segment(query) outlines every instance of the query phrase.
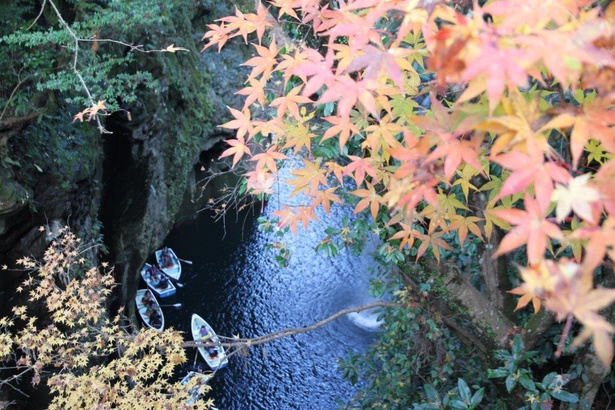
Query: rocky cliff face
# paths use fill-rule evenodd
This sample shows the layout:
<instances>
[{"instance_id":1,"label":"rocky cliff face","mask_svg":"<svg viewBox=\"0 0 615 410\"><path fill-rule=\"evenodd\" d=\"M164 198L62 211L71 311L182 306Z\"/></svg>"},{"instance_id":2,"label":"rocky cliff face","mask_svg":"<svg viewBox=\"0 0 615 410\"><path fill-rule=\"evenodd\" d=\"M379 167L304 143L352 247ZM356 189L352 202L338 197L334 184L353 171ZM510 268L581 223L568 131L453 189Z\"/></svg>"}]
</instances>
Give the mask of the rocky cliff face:
<instances>
[{"instance_id":1,"label":"rocky cliff face","mask_svg":"<svg viewBox=\"0 0 615 410\"><path fill-rule=\"evenodd\" d=\"M0 169L0 265L14 266L14 260L24 255L41 256L50 239L49 229L42 233L40 226L51 228L68 224L86 240L104 235L104 247L108 248L109 254L93 253L93 257L98 257L115 265L123 302L133 293L139 281L138 272L144 261L160 246L177 219L180 208L188 209L193 193L192 174L202 152L210 149L228 136L217 131L215 125L224 122L228 116L225 105L238 105L231 91L242 86L246 70L238 66L245 58L243 47L239 44L229 47L221 55L214 53L200 54L202 46L199 41L207 23L231 11L229 5L200 2L185 2L186 6L174 20L172 30L165 34L168 43L187 48L190 52L141 55L129 70L150 70L163 82L162 92L154 94L144 91L137 103L124 107L130 114L119 112L107 119L106 127L114 134L100 136L90 124L72 124L69 113L61 113L48 120L26 124L18 129L0 130L0 137L9 141L10 157L19 164ZM19 272L1 276L0 288L6 293L19 279ZM9 298L0 298L9 303Z\"/></svg>"}]
</instances>

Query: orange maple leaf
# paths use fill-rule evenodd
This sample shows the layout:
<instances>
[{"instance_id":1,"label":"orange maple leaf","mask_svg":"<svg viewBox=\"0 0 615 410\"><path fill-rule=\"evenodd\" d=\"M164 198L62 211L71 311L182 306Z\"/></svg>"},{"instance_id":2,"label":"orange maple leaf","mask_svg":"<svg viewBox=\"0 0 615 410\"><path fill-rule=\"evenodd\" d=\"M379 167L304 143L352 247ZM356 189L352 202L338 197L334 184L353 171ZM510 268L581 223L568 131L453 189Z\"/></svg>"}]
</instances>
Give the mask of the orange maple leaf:
<instances>
[{"instance_id":1,"label":"orange maple leaf","mask_svg":"<svg viewBox=\"0 0 615 410\"><path fill-rule=\"evenodd\" d=\"M421 245L418 247L417 252L416 260L418 261L421 256L426 252L429 246L433 247L432 248L432 252L438 261L440 260L440 249L452 250L452 248L440 237L447 232L442 231L438 231L427 235L422 234L419 232L415 232L416 239L421 240Z\"/></svg>"},{"instance_id":2,"label":"orange maple leaf","mask_svg":"<svg viewBox=\"0 0 615 410\"><path fill-rule=\"evenodd\" d=\"M245 140L241 136L240 138L228 140L226 141L231 147L227 149L223 152L219 158L227 157L233 155L233 159L232 166L234 166L240 161L244 154L251 155L251 151L249 147L245 144Z\"/></svg>"},{"instance_id":3,"label":"orange maple leaf","mask_svg":"<svg viewBox=\"0 0 615 410\"><path fill-rule=\"evenodd\" d=\"M344 167L344 175L351 175L356 182L358 188L361 186L367 174L373 178L377 178L376 170L373 165L373 159L368 157L359 157L350 155L347 157L353 161Z\"/></svg>"},{"instance_id":4,"label":"orange maple leaf","mask_svg":"<svg viewBox=\"0 0 615 410\"><path fill-rule=\"evenodd\" d=\"M554 291L557 283L557 277L551 274L544 260L541 260L538 264L520 268L520 274L524 282L522 285L507 292L509 293L521 296L514 311L516 311L526 306L531 300L535 313L539 311L541 306L541 297L545 294Z\"/></svg>"},{"instance_id":5,"label":"orange maple leaf","mask_svg":"<svg viewBox=\"0 0 615 410\"><path fill-rule=\"evenodd\" d=\"M330 207L331 203L336 203L343 204L344 202L340 199L338 195L333 193L339 188L334 187L324 190L318 190L316 194L314 195L313 200L313 206L314 208L321 205L327 214L331 213L330 212Z\"/></svg>"},{"instance_id":6,"label":"orange maple leaf","mask_svg":"<svg viewBox=\"0 0 615 410\"><path fill-rule=\"evenodd\" d=\"M396 233L392 235L389 239L391 241L396 240L400 240L399 249L402 250L406 245L410 249L413 245L417 234L420 234L420 232L414 229L409 225L402 222L398 223L402 228L397 228Z\"/></svg>"},{"instance_id":7,"label":"orange maple leaf","mask_svg":"<svg viewBox=\"0 0 615 410\"><path fill-rule=\"evenodd\" d=\"M595 100L587 103L580 108L575 108L564 112L554 118L542 127L542 129L564 129L573 127L570 137L570 148L573 159L573 167L576 169L586 144L592 137L601 142L603 148L611 154L615 153L615 132L612 127L615 123L615 112L610 107L612 101L600 99Z\"/></svg>"},{"instance_id":8,"label":"orange maple leaf","mask_svg":"<svg viewBox=\"0 0 615 410\"><path fill-rule=\"evenodd\" d=\"M366 189L359 189L352 191L352 194L362 199L358 202L354 209L353 213L356 214L362 211L368 207L370 208L370 213L375 221L380 207L380 206L383 201L383 199L381 195L377 193L373 185L369 183L366 183Z\"/></svg>"},{"instance_id":9,"label":"orange maple leaf","mask_svg":"<svg viewBox=\"0 0 615 410\"><path fill-rule=\"evenodd\" d=\"M324 141L335 136L335 135L339 134L339 140L340 150L342 150L349 138L360 133L358 127L351 121L349 117L342 118L335 116L331 116L322 118L333 125L329 128L324 133L321 141Z\"/></svg>"},{"instance_id":10,"label":"orange maple leaf","mask_svg":"<svg viewBox=\"0 0 615 410\"><path fill-rule=\"evenodd\" d=\"M208 48L216 44L218 45L218 52L220 52L222 48L229 38L229 31L227 27L223 23L219 25L217 24L209 24L206 26L210 29L202 36L202 41L209 39L207 43L203 46L202 53Z\"/></svg>"},{"instance_id":11,"label":"orange maple leaf","mask_svg":"<svg viewBox=\"0 0 615 410\"><path fill-rule=\"evenodd\" d=\"M530 0L505 0L503 1L493 2L483 7L483 11L502 18L498 20L498 28L510 30L514 30L520 27L528 27L534 29L540 29L545 27L553 21L559 25L565 25L569 20L571 15L577 16L579 12L579 7L573 2L563 2L560 0L544 0L540 1ZM523 9L523 13L518 11Z\"/></svg>"},{"instance_id":12,"label":"orange maple leaf","mask_svg":"<svg viewBox=\"0 0 615 410\"><path fill-rule=\"evenodd\" d=\"M362 77L366 80L378 80L382 71L395 83L400 90L403 90L403 78L401 68L407 71L414 71L412 65L402 58L411 53L411 50L405 49L386 49L382 50L371 45L367 45L362 48L363 54L356 56L348 65L345 71L349 73L363 69Z\"/></svg>"},{"instance_id":13,"label":"orange maple leaf","mask_svg":"<svg viewBox=\"0 0 615 410\"><path fill-rule=\"evenodd\" d=\"M277 118L282 119L287 110L295 119L300 120L301 116L298 104L305 104L313 102L308 98L298 94L302 87L303 86L297 86L292 89L284 95L273 100L269 105L272 107L278 107L277 112Z\"/></svg>"},{"instance_id":14,"label":"orange maple leaf","mask_svg":"<svg viewBox=\"0 0 615 410\"><path fill-rule=\"evenodd\" d=\"M243 138L247 133L250 138L253 133L253 126L250 119L251 113L246 107L243 111L239 111L230 107L228 107L235 119L218 126L222 128L237 129L236 138Z\"/></svg>"},{"instance_id":15,"label":"orange maple leaf","mask_svg":"<svg viewBox=\"0 0 615 410\"><path fill-rule=\"evenodd\" d=\"M486 38L480 51L477 56L472 56L471 61L466 61L467 66L463 71L461 75L462 81L468 82L483 77L487 80L483 84L489 98L489 112L492 113L499 102L505 89L507 88L514 89L519 86L523 87L527 85L528 79L527 67L532 63L529 53L521 49L511 48L500 48L492 39Z\"/></svg>"},{"instance_id":16,"label":"orange maple leaf","mask_svg":"<svg viewBox=\"0 0 615 410\"><path fill-rule=\"evenodd\" d=\"M615 218L609 215L603 222L601 226L592 225L588 226L584 226L575 230L569 237L571 239L590 239L585 246L584 265L587 270L592 271L603 262L604 258L608 254L611 260L615 262Z\"/></svg>"},{"instance_id":17,"label":"orange maple leaf","mask_svg":"<svg viewBox=\"0 0 615 410\"><path fill-rule=\"evenodd\" d=\"M333 68L334 62L331 56L325 58L316 50L308 48L301 54L301 60L293 62L293 64L286 69L286 73L298 76L302 78L310 77L306 83L302 95L305 97L309 97L320 89L324 85L330 85L335 81L336 77L333 72ZM283 62L276 68L279 69ZM291 63L287 60L289 64Z\"/></svg>"},{"instance_id":18,"label":"orange maple leaf","mask_svg":"<svg viewBox=\"0 0 615 410\"><path fill-rule=\"evenodd\" d=\"M249 161L257 161L256 168L259 169L267 168L270 172L277 173L277 168L276 161L283 160L288 158L287 156L277 151L276 147L272 146L265 152L260 153L253 156Z\"/></svg>"},{"instance_id":19,"label":"orange maple leaf","mask_svg":"<svg viewBox=\"0 0 615 410\"><path fill-rule=\"evenodd\" d=\"M82 123L85 117L85 121L90 121L94 118L100 113L106 113L107 108L105 104L106 100L99 100L97 103L91 106L80 112L74 116L73 121L74 123L78 118Z\"/></svg>"},{"instance_id":20,"label":"orange maple leaf","mask_svg":"<svg viewBox=\"0 0 615 410\"><path fill-rule=\"evenodd\" d=\"M264 194L268 195L273 194L273 185L276 179L274 175L266 170L262 169L256 169L256 170L248 172L244 175L247 177L247 186L249 191L254 195L259 195Z\"/></svg>"},{"instance_id":21,"label":"orange maple leaf","mask_svg":"<svg viewBox=\"0 0 615 410\"><path fill-rule=\"evenodd\" d=\"M589 337L593 338L593 345L597 355L605 365L609 365L613 357L613 343L608 334L615 333L615 328L598 313L615 301L615 289L593 288L593 271L588 270L575 263L563 260L556 264L552 262L551 274L559 279L554 292L550 293L544 301L546 307L555 313L557 321L566 318L570 324L573 315L584 327L583 331L575 339L573 343L577 346L585 342ZM567 324L561 339L562 340L571 327Z\"/></svg>"},{"instance_id":22,"label":"orange maple leaf","mask_svg":"<svg viewBox=\"0 0 615 410\"><path fill-rule=\"evenodd\" d=\"M248 96L244 102L243 110L247 109L250 105L256 101L260 104L262 108L265 104L265 95L264 90L265 82L262 80L257 80L253 78L248 80L250 85L249 87L245 87L235 93L235 94Z\"/></svg>"},{"instance_id":23,"label":"orange maple leaf","mask_svg":"<svg viewBox=\"0 0 615 410\"><path fill-rule=\"evenodd\" d=\"M291 174L297 178L286 180L285 182L295 187L289 196L297 195L300 191L305 191L309 194L316 192L319 188L320 185L327 186L326 170L322 168L319 160L312 162L302 157L304 167L291 171Z\"/></svg>"},{"instance_id":24,"label":"orange maple leaf","mask_svg":"<svg viewBox=\"0 0 615 410\"><path fill-rule=\"evenodd\" d=\"M252 45L257 49L258 56L251 58L241 65L252 66L253 68L248 78L249 79L255 78L260 74L262 74L261 80L265 82L268 80L277 62L278 50L275 41L271 41L269 48L268 48L255 44Z\"/></svg>"},{"instance_id":25,"label":"orange maple leaf","mask_svg":"<svg viewBox=\"0 0 615 410\"><path fill-rule=\"evenodd\" d=\"M270 4L278 9L278 21L283 15L288 15L292 17L296 20L300 20L293 8L293 4L287 0L269 0Z\"/></svg>"},{"instance_id":26,"label":"orange maple leaf","mask_svg":"<svg viewBox=\"0 0 615 410\"><path fill-rule=\"evenodd\" d=\"M471 232L479 238L482 239L482 232L476 222L482 221L482 218L471 216L465 217L461 215L455 215L451 217L452 223L448 227L449 230L457 230L460 244L464 243L467 236L468 232Z\"/></svg>"},{"instance_id":27,"label":"orange maple leaf","mask_svg":"<svg viewBox=\"0 0 615 410\"><path fill-rule=\"evenodd\" d=\"M351 110L356 106L357 102L360 102L366 110L376 118L380 118L379 111L373 93L373 91L383 86L379 82L371 80L365 80L355 81L348 75L334 77L334 80L316 103L321 104L338 101L337 110L337 115L343 118L349 116Z\"/></svg>"}]
</instances>

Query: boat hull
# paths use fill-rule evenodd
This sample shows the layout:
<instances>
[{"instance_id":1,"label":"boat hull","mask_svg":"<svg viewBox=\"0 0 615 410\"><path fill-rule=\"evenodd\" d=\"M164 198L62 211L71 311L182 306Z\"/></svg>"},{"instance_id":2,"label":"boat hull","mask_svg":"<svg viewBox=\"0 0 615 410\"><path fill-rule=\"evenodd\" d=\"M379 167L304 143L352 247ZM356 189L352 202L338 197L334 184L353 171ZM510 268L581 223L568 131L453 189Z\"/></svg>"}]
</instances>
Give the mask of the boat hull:
<instances>
[{"instance_id":1,"label":"boat hull","mask_svg":"<svg viewBox=\"0 0 615 410\"><path fill-rule=\"evenodd\" d=\"M199 352L205 361L212 370L222 369L228 365L228 360L224 348L220 345L216 346L218 353L218 357L213 358L209 355L205 347L198 347ZM192 334L195 341L202 341L199 331L201 326L205 326L208 330L211 336L210 340L214 343L218 343L219 339L217 335L211 327L205 320L196 313L192 315L191 326Z\"/></svg>"},{"instance_id":2,"label":"boat hull","mask_svg":"<svg viewBox=\"0 0 615 410\"><path fill-rule=\"evenodd\" d=\"M157 250L155 253L156 260L160 268L168 275L177 280L180 278L182 271L182 267L178 257L172 249L168 248L168 252L173 263L173 265L167 266L163 265L162 255L163 250Z\"/></svg>"},{"instance_id":3,"label":"boat hull","mask_svg":"<svg viewBox=\"0 0 615 410\"><path fill-rule=\"evenodd\" d=\"M201 393L199 391L200 387L208 384L209 380L213 377L211 374L205 374L198 372L190 371L181 381L181 385L187 385L191 379L195 377L199 379L195 384L189 391L191 397L186 404L190 405L192 404L201 397Z\"/></svg>"},{"instance_id":4,"label":"boat hull","mask_svg":"<svg viewBox=\"0 0 615 410\"><path fill-rule=\"evenodd\" d=\"M161 308L158 302L153 294L150 289L138 289L135 298L136 307L142 320L147 327L151 328L160 332L164 329L164 316ZM154 303L154 309L157 311L161 318L161 325L158 327L154 327L151 323L148 316L146 315L147 307L141 300L148 293L149 293Z\"/></svg>"},{"instance_id":5,"label":"boat hull","mask_svg":"<svg viewBox=\"0 0 615 410\"><path fill-rule=\"evenodd\" d=\"M157 288L152 280L147 273L147 269L152 265L146 263L144 267L142 268L141 272L141 276L149 288L157 295L161 298L164 298L172 295L176 293L176 288L169 279L167 288L163 289Z\"/></svg>"}]
</instances>

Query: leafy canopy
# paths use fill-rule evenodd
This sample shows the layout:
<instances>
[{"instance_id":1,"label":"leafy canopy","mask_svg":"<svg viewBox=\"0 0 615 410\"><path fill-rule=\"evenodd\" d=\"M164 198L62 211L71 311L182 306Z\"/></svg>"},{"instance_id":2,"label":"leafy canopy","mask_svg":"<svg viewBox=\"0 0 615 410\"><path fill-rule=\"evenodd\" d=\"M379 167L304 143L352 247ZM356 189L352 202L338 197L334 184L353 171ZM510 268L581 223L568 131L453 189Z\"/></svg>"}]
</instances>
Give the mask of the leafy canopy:
<instances>
[{"instance_id":1,"label":"leafy canopy","mask_svg":"<svg viewBox=\"0 0 615 410\"><path fill-rule=\"evenodd\" d=\"M248 190L255 195L271 195L277 182L289 184L306 198L303 206L281 208L276 214L293 232L317 217L316 207L326 210L341 199L352 206L355 213L370 216L382 238L391 242L388 253L421 256L429 250L438 258L456 239L462 247L470 236L488 240L496 226L507 231L497 249L498 257L525 252L528 265L519 269L523 284L512 292L522 295L518 308L532 300L536 309L543 305L561 320L576 318L585 328L575 341L576 345L591 337L600 360L610 364L614 352L609 336L615 328L597 313L615 300L615 290L595 288L594 271L600 264L613 262L615 194L612 156L615 152L614 69L615 5L603 10L591 0L489 1L482 7L476 1L466 10L445 1L371 0L324 2L317 0L290 0L259 4L255 14L236 13L209 26L205 48L217 46L218 50L232 37L256 35L255 56L245 63L253 69L244 88L237 93L248 96L242 109L230 109L235 119L220 126L238 131L221 157L233 156L233 165L246 158L256 162L246 177ZM303 165L283 181L277 181L279 165L291 153L303 156ZM318 37L317 44L308 45L301 38L286 35L280 27L304 26ZM471 197L477 193L488 199L483 207L472 204ZM271 33L268 47L262 43L266 33Z\"/></svg>"}]
</instances>

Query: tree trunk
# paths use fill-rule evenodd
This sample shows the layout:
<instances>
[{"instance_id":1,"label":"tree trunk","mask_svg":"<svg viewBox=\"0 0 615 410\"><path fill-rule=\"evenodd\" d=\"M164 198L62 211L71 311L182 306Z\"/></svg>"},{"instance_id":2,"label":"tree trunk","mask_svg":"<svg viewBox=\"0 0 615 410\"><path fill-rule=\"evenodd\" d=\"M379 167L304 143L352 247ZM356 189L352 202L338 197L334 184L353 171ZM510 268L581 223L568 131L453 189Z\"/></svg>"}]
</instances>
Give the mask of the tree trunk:
<instances>
[{"instance_id":1,"label":"tree trunk","mask_svg":"<svg viewBox=\"0 0 615 410\"><path fill-rule=\"evenodd\" d=\"M508 341L514 336L516 327L500 310L494 307L484 294L474 287L466 277L460 272L456 266L443 264L439 265L434 259L427 259L424 266L414 265L414 273L420 275L419 271L426 268L424 273L441 283L436 290L444 300L444 302L451 311L459 313L469 318L473 325L473 329L468 329L489 349L509 348ZM410 277L415 276L410 271Z\"/></svg>"}]
</instances>

